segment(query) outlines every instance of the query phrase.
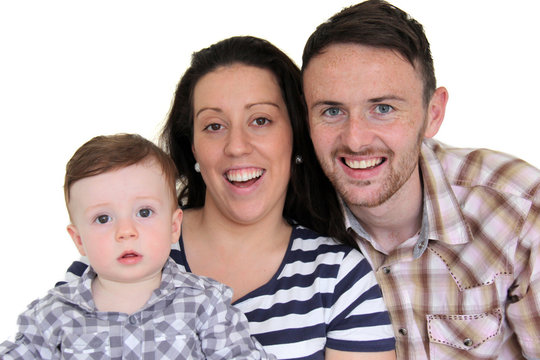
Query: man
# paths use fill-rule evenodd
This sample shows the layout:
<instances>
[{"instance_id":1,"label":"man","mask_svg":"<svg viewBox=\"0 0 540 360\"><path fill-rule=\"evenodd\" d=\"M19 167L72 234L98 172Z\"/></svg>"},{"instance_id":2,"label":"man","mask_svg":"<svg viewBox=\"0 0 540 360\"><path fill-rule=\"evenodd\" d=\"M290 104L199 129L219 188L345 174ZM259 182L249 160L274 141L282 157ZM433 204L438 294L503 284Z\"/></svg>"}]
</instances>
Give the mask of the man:
<instances>
[{"instance_id":1,"label":"man","mask_svg":"<svg viewBox=\"0 0 540 360\"><path fill-rule=\"evenodd\" d=\"M303 56L303 81L311 134L318 158L344 203L345 224L374 268L390 313L396 337L397 354L399 359L497 359L540 358L540 171L520 160L494 151L451 148L432 139L443 121L448 94L444 87L437 88L429 45L421 25L401 10L383 1L371 0L343 10L318 27L307 42Z\"/></svg>"}]
</instances>

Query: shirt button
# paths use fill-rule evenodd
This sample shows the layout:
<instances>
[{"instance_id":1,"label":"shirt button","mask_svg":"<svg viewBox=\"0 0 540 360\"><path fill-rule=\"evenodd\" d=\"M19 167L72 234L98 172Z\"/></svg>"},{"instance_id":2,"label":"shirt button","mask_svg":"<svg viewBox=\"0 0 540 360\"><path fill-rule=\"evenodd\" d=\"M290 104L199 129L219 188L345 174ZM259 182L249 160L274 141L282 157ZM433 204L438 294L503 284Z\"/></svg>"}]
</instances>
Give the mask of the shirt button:
<instances>
[{"instance_id":1,"label":"shirt button","mask_svg":"<svg viewBox=\"0 0 540 360\"><path fill-rule=\"evenodd\" d=\"M402 336L406 336L408 333L407 329L405 328L401 328L398 330L399 332Z\"/></svg>"},{"instance_id":2,"label":"shirt button","mask_svg":"<svg viewBox=\"0 0 540 360\"><path fill-rule=\"evenodd\" d=\"M131 325L135 325L137 322L137 320L135 316L130 316L128 320Z\"/></svg>"},{"instance_id":3,"label":"shirt button","mask_svg":"<svg viewBox=\"0 0 540 360\"><path fill-rule=\"evenodd\" d=\"M388 267L383 267L383 269L382 269L384 274L389 274L390 272L390 268Z\"/></svg>"},{"instance_id":4,"label":"shirt button","mask_svg":"<svg viewBox=\"0 0 540 360\"><path fill-rule=\"evenodd\" d=\"M463 342L465 346L469 347L473 345L473 341L470 338L466 338Z\"/></svg>"}]
</instances>

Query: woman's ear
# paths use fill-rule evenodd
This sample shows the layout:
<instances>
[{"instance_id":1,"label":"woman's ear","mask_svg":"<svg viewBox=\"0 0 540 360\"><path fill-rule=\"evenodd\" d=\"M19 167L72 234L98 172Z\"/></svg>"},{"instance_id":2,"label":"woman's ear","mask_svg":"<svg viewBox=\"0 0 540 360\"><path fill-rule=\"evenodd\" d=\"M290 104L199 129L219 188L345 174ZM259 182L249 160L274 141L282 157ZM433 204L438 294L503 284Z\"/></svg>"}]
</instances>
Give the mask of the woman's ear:
<instances>
[{"instance_id":1,"label":"woman's ear","mask_svg":"<svg viewBox=\"0 0 540 360\"><path fill-rule=\"evenodd\" d=\"M67 226L67 230L79 252L82 256L86 256L86 255L82 241L81 237L78 230L76 226L72 224L71 224Z\"/></svg>"},{"instance_id":2,"label":"woman's ear","mask_svg":"<svg viewBox=\"0 0 540 360\"><path fill-rule=\"evenodd\" d=\"M431 138L436 135L443 121L445 113L446 105L449 97L447 89L443 87L438 87L435 91L431 99L427 109L427 125L424 133L424 137Z\"/></svg>"}]
</instances>

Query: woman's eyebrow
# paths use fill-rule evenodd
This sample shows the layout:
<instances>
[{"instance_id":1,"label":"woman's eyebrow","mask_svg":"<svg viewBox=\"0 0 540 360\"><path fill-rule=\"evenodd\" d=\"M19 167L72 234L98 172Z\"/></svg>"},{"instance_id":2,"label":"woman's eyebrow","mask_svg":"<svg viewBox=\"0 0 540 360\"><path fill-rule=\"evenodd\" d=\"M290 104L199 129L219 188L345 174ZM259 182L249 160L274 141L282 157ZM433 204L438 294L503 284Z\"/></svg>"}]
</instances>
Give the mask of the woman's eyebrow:
<instances>
[{"instance_id":1,"label":"woman's eyebrow","mask_svg":"<svg viewBox=\"0 0 540 360\"><path fill-rule=\"evenodd\" d=\"M259 102L247 104L245 108L248 109L254 106L261 105L268 105L276 107L276 108L280 109L280 107L277 103L270 101L262 101L264 102Z\"/></svg>"},{"instance_id":2,"label":"woman's eyebrow","mask_svg":"<svg viewBox=\"0 0 540 360\"><path fill-rule=\"evenodd\" d=\"M214 111L219 113L223 113L223 110L219 108L211 107L202 107L195 115L195 117L198 117L200 114L201 113L205 111Z\"/></svg>"}]
</instances>

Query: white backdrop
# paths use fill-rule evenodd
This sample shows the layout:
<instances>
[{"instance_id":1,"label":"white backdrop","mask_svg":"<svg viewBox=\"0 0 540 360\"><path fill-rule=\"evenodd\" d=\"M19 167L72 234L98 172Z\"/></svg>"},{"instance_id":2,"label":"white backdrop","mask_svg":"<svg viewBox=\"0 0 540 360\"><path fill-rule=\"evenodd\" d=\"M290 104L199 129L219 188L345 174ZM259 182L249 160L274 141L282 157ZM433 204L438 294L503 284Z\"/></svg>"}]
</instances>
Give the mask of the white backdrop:
<instances>
[{"instance_id":1,"label":"white backdrop","mask_svg":"<svg viewBox=\"0 0 540 360\"><path fill-rule=\"evenodd\" d=\"M122 132L136 132L155 140L169 107L176 84L189 63L191 53L224 38L235 35L253 35L266 38L282 49L300 65L304 43L317 25L342 8L355 2L342 0L207 1L69 0L0 0L0 151L2 163L0 198L3 203L0 212L0 278L2 287L0 299L0 342L14 334L17 316L31 300L44 294L57 280L61 280L67 267L78 255L65 229L68 219L64 206L62 187L65 163L81 144L95 135ZM540 63L538 39L540 32L538 14L540 3L535 0L499 1L395 0L394 4L407 11L423 24L432 46L438 83L448 88L450 96L446 118L437 139L459 146L493 148L519 156L539 167L540 155L538 150Z\"/></svg>"}]
</instances>

